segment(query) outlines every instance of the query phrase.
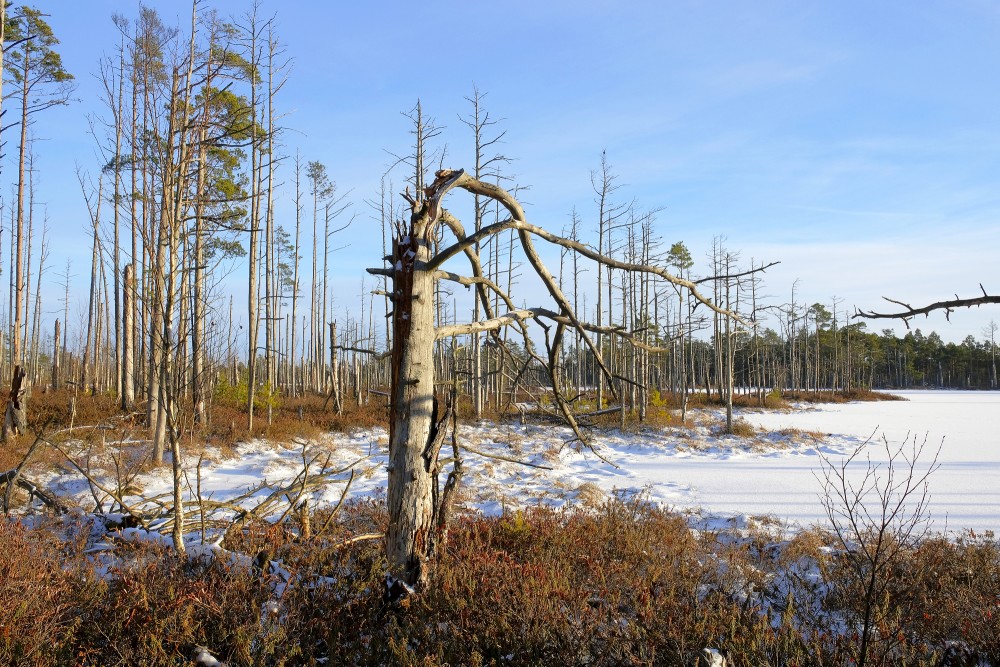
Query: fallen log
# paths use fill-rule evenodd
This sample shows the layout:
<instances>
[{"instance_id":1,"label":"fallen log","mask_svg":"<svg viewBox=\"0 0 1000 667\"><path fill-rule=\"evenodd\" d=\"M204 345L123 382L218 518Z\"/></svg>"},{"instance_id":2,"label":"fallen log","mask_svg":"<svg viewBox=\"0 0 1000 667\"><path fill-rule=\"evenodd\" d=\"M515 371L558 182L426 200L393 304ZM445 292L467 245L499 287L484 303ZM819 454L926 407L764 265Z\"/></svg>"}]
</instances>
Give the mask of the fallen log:
<instances>
[{"instance_id":1,"label":"fallen log","mask_svg":"<svg viewBox=\"0 0 1000 667\"><path fill-rule=\"evenodd\" d=\"M67 507L53 494L39 485L24 477L17 468L0 474L0 486L8 484L13 484L23 489L29 493L31 497L37 498L45 505L55 510L61 514L68 512Z\"/></svg>"}]
</instances>

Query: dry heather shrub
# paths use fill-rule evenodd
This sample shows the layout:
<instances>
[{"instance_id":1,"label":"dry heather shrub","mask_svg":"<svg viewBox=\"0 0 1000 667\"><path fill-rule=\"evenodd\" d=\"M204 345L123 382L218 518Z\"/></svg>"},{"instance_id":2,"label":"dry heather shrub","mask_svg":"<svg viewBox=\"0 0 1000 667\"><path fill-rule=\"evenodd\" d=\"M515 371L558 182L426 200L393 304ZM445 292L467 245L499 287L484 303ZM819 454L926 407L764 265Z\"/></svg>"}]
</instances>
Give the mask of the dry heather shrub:
<instances>
[{"instance_id":1,"label":"dry heather shrub","mask_svg":"<svg viewBox=\"0 0 1000 667\"><path fill-rule=\"evenodd\" d=\"M894 604L900 608L906 633L922 638L940 650L949 642L962 644L995 664L1000 664L1000 544L993 540L969 536L955 543L939 538L926 540L904 558L894 573L890 593Z\"/></svg>"},{"instance_id":2,"label":"dry heather shrub","mask_svg":"<svg viewBox=\"0 0 1000 667\"><path fill-rule=\"evenodd\" d=\"M345 399L343 413L337 414L324 396L311 394L306 396L274 398L277 405L272 407L269 424L267 408L258 408L255 416L253 433L247 430L248 421L245 404L225 395L214 398L209 411L209 424L196 428L194 436L213 445L226 448L238 442L257 437L279 442L290 442L298 439L313 440L331 431L346 432L356 429L367 429L380 426L385 427L388 423L387 407L383 398L378 396L371 396L368 402L360 405L351 398Z\"/></svg>"},{"instance_id":3,"label":"dry heather shrub","mask_svg":"<svg viewBox=\"0 0 1000 667\"><path fill-rule=\"evenodd\" d=\"M85 664L128 665L139 655L146 664L170 664L189 658L197 646L207 646L236 664L251 664L255 657L270 655L285 636L281 626L262 624L261 612L270 595L268 580L245 568L229 566L219 561L204 563L180 560L164 549L147 545L137 545L121 565L110 569L107 591L90 612L98 623L90 623L81 628L80 640L74 648Z\"/></svg>"},{"instance_id":4,"label":"dry heather shrub","mask_svg":"<svg viewBox=\"0 0 1000 667\"><path fill-rule=\"evenodd\" d=\"M688 665L706 645L728 650L736 665L847 665L853 637L836 630L834 612L848 600L824 594L839 577L836 559L825 556L829 537L818 529L776 544L765 530L744 539L737 535L693 533L680 516L639 502L610 501L591 511L528 510L499 517L464 516L457 519L435 567L433 587L393 605L382 600L385 565L380 539L349 543L351 536L385 530L385 506L373 501L346 505L324 533L320 529L329 514L316 511L311 522L316 535L306 543L296 539L294 527L253 524L232 535L225 546L253 555L264 550L293 575L295 584L285 588L276 573L180 560L157 546L120 544L106 580L94 576L82 554L88 531L80 529L64 542L7 522L0 529L0 664L75 665L184 665L196 645L205 645L229 665L331 664L386 665L610 665L643 664ZM971 538L962 542L927 541L903 560L890 593L905 625L894 649L901 664L934 664L946 641L962 641L996 663L995 615L1000 585L1000 559L995 541ZM806 586L804 565L819 559L821 579ZM799 565L784 580L790 588L775 586L779 573Z\"/></svg>"},{"instance_id":5,"label":"dry heather shrub","mask_svg":"<svg viewBox=\"0 0 1000 667\"><path fill-rule=\"evenodd\" d=\"M877 652L872 656L873 664L882 664L879 660L895 660L894 664L999 664L1000 659L1000 545L991 539L965 539L954 542L934 536L901 551L884 575L887 582L885 596L878 601ZM855 554L839 554L826 578L833 585L829 601L832 611L848 610L860 614L862 595L854 578L847 574ZM956 653L966 662L954 662ZM844 637L849 641L858 637Z\"/></svg>"},{"instance_id":6,"label":"dry heather shrub","mask_svg":"<svg viewBox=\"0 0 1000 667\"><path fill-rule=\"evenodd\" d=\"M0 664L10 665L33 664L56 664L70 659L70 654L54 638L75 636L81 626L80 609L89 608L102 593L100 583L86 576L83 571L85 564L76 559L63 562L61 544L45 531L27 529L20 523L0 520L0 633Z\"/></svg>"},{"instance_id":7,"label":"dry heather shrub","mask_svg":"<svg viewBox=\"0 0 1000 667\"><path fill-rule=\"evenodd\" d=\"M576 502L587 508L598 508L606 502L607 496L599 486L592 482L585 482L576 488Z\"/></svg>"},{"instance_id":8,"label":"dry heather shrub","mask_svg":"<svg viewBox=\"0 0 1000 667\"><path fill-rule=\"evenodd\" d=\"M731 431L733 435L744 438L754 438L757 434L757 429L751 424L744 419L740 418L733 420Z\"/></svg>"},{"instance_id":9,"label":"dry heather shrub","mask_svg":"<svg viewBox=\"0 0 1000 667\"><path fill-rule=\"evenodd\" d=\"M68 428L71 418L71 402L75 401L75 414L73 421L75 425L121 422L121 412L115 399L110 393L91 394L87 391L76 391L71 388L64 388L57 391L53 390L42 391L34 390L28 400L28 410L29 426L39 428L48 422L52 428Z\"/></svg>"},{"instance_id":10,"label":"dry heather shrub","mask_svg":"<svg viewBox=\"0 0 1000 667\"><path fill-rule=\"evenodd\" d=\"M705 645L736 647L763 664L765 652L784 640L785 630L772 631L766 619L730 596L714 562L702 551L681 517L639 504L612 501L597 512L561 512L539 509L495 519L466 520L454 528L448 550L439 566L435 587L413 602L412 609L395 612L386 657L397 664L445 663L470 665L470 655L483 664L537 665L542 664L688 664Z\"/></svg>"},{"instance_id":11,"label":"dry heather shrub","mask_svg":"<svg viewBox=\"0 0 1000 667\"><path fill-rule=\"evenodd\" d=\"M780 556L783 562L787 563L794 562L802 558L810 558L825 563L829 558L829 548L835 544L835 538L825 529L813 527L796 532L781 549Z\"/></svg>"}]
</instances>

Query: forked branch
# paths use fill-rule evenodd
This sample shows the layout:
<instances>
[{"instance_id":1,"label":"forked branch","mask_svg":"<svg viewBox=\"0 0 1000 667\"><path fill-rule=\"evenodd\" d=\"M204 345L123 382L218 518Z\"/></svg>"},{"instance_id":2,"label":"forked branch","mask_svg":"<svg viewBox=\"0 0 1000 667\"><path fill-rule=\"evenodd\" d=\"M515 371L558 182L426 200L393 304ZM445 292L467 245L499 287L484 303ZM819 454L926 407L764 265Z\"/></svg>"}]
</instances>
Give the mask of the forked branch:
<instances>
[{"instance_id":1,"label":"forked branch","mask_svg":"<svg viewBox=\"0 0 1000 667\"><path fill-rule=\"evenodd\" d=\"M898 312L884 313L872 311L865 311L858 309L852 318L881 319L901 319L909 329L909 320L918 315L928 315L933 311L944 310L946 318L950 321L950 315L955 309L1000 303L1000 295L989 295L980 283L981 296L963 299L956 294L955 299L937 302L921 307L915 307L904 302L885 297L883 299L906 309Z\"/></svg>"}]
</instances>

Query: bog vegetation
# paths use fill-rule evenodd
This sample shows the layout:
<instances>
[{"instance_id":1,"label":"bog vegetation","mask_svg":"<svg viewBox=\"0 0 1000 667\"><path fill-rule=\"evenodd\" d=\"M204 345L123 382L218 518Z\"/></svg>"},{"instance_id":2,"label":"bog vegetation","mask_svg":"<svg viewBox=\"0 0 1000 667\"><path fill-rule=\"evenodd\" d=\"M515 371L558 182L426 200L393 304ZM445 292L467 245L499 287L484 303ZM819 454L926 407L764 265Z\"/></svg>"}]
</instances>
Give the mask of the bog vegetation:
<instances>
[{"instance_id":1,"label":"bog vegetation","mask_svg":"<svg viewBox=\"0 0 1000 667\"><path fill-rule=\"evenodd\" d=\"M817 528L785 541L762 525L738 538L727 532L691 531L683 517L640 503L611 502L596 511L532 510L497 518L463 517L455 522L436 572L438 586L397 605L383 599L384 554L375 542L350 542L351 536L385 528L387 516L379 503L352 504L328 532L305 542L294 538L299 526L250 525L232 548L282 559L280 567L252 567L216 559L177 560L156 544L116 539L116 557L98 571L85 549L96 526L89 516L34 524L0 523L0 603L5 611L0 638L0 660L5 664L66 665L177 665L203 645L230 664L487 665L690 665L704 646L720 647L739 665L857 665L861 590L851 572L858 555L834 549L832 536ZM878 623L867 664L962 665L1000 659L997 628L1000 552L995 541L970 535L958 541L926 540L894 561L884 597L878 600Z\"/></svg>"}]
</instances>

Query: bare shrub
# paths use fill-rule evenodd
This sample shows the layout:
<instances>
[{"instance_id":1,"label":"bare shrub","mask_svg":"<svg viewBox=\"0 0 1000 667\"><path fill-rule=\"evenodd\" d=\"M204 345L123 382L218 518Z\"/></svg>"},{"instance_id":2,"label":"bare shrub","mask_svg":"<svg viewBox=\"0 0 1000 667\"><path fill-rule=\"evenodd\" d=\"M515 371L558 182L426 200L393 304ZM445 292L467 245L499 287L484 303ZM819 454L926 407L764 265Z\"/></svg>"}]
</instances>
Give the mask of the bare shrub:
<instances>
[{"instance_id":1,"label":"bare shrub","mask_svg":"<svg viewBox=\"0 0 1000 667\"><path fill-rule=\"evenodd\" d=\"M882 442L888 460L883 463L872 461L869 451L870 439L858 446L846 459L837 464L824 457L821 481L823 485L822 501L832 528L844 555L842 577L837 582L841 603L858 627L848 635L857 637L855 662L860 667L871 661L883 664L895 646L897 637L902 640L898 609L888 595L894 572L904 560L907 552L917 547L928 531L929 478L938 467L937 459L940 448L923 468L919 463L926 447L926 438L921 442L908 436L899 446L892 446L886 438ZM859 477L852 472L855 462L864 464Z\"/></svg>"}]
</instances>

